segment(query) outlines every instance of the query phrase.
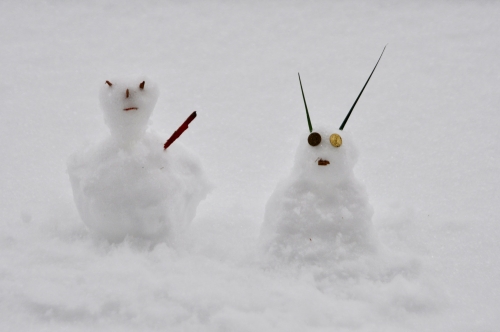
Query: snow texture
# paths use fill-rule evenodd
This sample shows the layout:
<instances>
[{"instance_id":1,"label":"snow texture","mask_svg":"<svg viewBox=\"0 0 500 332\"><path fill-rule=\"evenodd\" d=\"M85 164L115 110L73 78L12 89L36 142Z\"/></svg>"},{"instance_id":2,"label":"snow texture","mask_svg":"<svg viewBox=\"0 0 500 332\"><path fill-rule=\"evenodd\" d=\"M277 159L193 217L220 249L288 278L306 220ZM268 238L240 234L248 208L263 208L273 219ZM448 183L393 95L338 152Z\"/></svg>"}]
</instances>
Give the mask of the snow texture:
<instances>
[{"instance_id":1,"label":"snow texture","mask_svg":"<svg viewBox=\"0 0 500 332\"><path fill-rule=\"evenodd\" d=\"M105 121L111 131L111 136L100 142L74 153L68 161L68 169L76 205L82 219L91 231L113 242L121 242L128 236L150 241L152 244L165 240L172 244L185 232L195 215L198 204L206 197L209 187L202 170L200 161L178 142L164 151L163 144L166 139L151 131L146 132L147 124L159 94L158 87L146 77L133 79L115 79L101 87L100 97Z\"/></svg>"}]
</instances>

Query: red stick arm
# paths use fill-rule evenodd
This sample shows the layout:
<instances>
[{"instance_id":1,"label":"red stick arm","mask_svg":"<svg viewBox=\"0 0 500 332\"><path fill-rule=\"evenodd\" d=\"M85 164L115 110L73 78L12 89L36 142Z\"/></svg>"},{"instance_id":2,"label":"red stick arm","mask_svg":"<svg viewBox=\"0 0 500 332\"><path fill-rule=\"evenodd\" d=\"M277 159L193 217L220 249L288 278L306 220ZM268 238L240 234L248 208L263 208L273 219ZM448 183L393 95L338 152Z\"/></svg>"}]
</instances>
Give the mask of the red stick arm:
<instances>
[{"instance_id":1,"label":"red stick arm","mask_svg":"<svg viewBox=\"0 0 500 332\"><path fill-rule=\"evenodd\" d=\"M166 142L164 145L164 150L166 150L171 144L176 141L187 128L188 130L188 126L196 117L197 115L195 110L185 121L172 135Z\"/></svg>"}]
</instances>

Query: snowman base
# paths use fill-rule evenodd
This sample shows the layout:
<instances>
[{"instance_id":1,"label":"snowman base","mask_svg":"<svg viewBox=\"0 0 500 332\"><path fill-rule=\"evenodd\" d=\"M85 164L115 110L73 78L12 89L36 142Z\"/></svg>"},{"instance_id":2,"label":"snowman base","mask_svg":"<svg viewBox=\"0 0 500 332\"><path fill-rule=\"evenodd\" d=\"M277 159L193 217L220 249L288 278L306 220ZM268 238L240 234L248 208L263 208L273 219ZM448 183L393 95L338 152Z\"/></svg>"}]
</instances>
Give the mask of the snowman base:
<instances>
[{"instance_id":1,"label":"snowman base","mask_svg":"<svg viewBox=\"0 0 500 332\"><path fill-rule=\"evenodd\" d=\"M158 135L148 132L141 139L125 146L111 137L104 141L71 156L68 163L68 170L75 200L81 218L91 232L111 242L121 242L127 237L142 239L155 243L162 242L175 243L176 239L186 230L196 213L196 209L200 201L204 199L209 190L209 186L201 168L199 160L178 142L166 151L163 150L163 138Z\"/></svg>"}]
</instances>

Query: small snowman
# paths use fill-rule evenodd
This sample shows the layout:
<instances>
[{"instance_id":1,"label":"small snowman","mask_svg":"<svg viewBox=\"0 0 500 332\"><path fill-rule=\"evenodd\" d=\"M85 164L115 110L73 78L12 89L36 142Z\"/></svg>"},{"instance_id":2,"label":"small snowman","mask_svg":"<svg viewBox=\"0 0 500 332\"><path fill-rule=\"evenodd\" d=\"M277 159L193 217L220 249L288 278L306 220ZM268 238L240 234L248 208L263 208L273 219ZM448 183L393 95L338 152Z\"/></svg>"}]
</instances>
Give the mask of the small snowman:
<instances>
[{"instance_id":1,"label":"small snowman","mask_svg":"<svg viewBox=\"0 0 500 332\"><path fill-rule=\"evenodd\" d=\"M343 130L351 113L377 66L378 60L376 65L347 116L338 130L333 130L327 126L318 127L313 131L299 74L299 80L307 116L309 133L302 135L290 175L279 182L266 206L264 222L261 229L260 241L263 251L272 257L291 262L317 264L321 264L353 258L363 253L376 252L378 245L371 219L373 213L365 187L355 178L353 169L357 160L357 152L351 136Z\"/></svg>"},{"instance_id":2,"label":"small snowman","mask_svg":"<svg viewBox=\"0 0 500 332\"><path fill-rule=\"evenodd\" d=\"M189 225L196 213L197 206L206 196L209 190L209 185L198 158L178 142L170 146L196 116L195 111L166 143L164 139L148 127L148 122L159 95L159 90L156 84L146 77L127 79L116 79L105 82L100 91L100 100L105 122L109 128L111 135L102 141L75 153L68 159L68 171L73 191L74 199L81 218L91 232L112 242L121 242L127 237L142 239L154 244L163 241L174 244Z\"/></svg>"}]
</instances>

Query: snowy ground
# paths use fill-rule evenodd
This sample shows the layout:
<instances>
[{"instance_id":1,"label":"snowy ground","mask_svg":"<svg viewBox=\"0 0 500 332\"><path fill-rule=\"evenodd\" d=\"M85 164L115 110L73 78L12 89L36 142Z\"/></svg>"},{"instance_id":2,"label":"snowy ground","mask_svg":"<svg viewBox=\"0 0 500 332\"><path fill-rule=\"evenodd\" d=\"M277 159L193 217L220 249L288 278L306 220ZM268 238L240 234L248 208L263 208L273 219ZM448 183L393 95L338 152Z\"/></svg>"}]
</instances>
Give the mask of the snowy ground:
<instances>
[{"instance_id":1,"label":"snowy ground","mask_svg":"<svg viewBox=\"0 0 500 332\"><path fill-rule=\"evenodd\" d=\"M500 260L498 215L500 148L498 144L500 63L500 3L487 1L355 2L344 1L162 2L152 1L38 2L5 0L0 3L0 56L1 144L0 330L58 330L301 331L496 331L500 323ZM174 249L162 244L150 251L131 241L112 246L93 240L76 214L66 169L66 160L73 151L107 134L98 105L98 87L110 76L144 72L158 82L161 94L151 123L167 137L195 109L199 116L180 140L200 156L215 189L201 205L183 247ZM343 278L323 281L314 270L264 266L254 250L265 204L277 182L290 169L300 132L308 130L296 74L300 71L313 121L340 124L386 43L387 50L346 128L355 137L360 156L355 173L367 186L380 239L389 249L417 262L413 274L397 273L383 283L352 271Z\"/></svg>"}]
</instances>

